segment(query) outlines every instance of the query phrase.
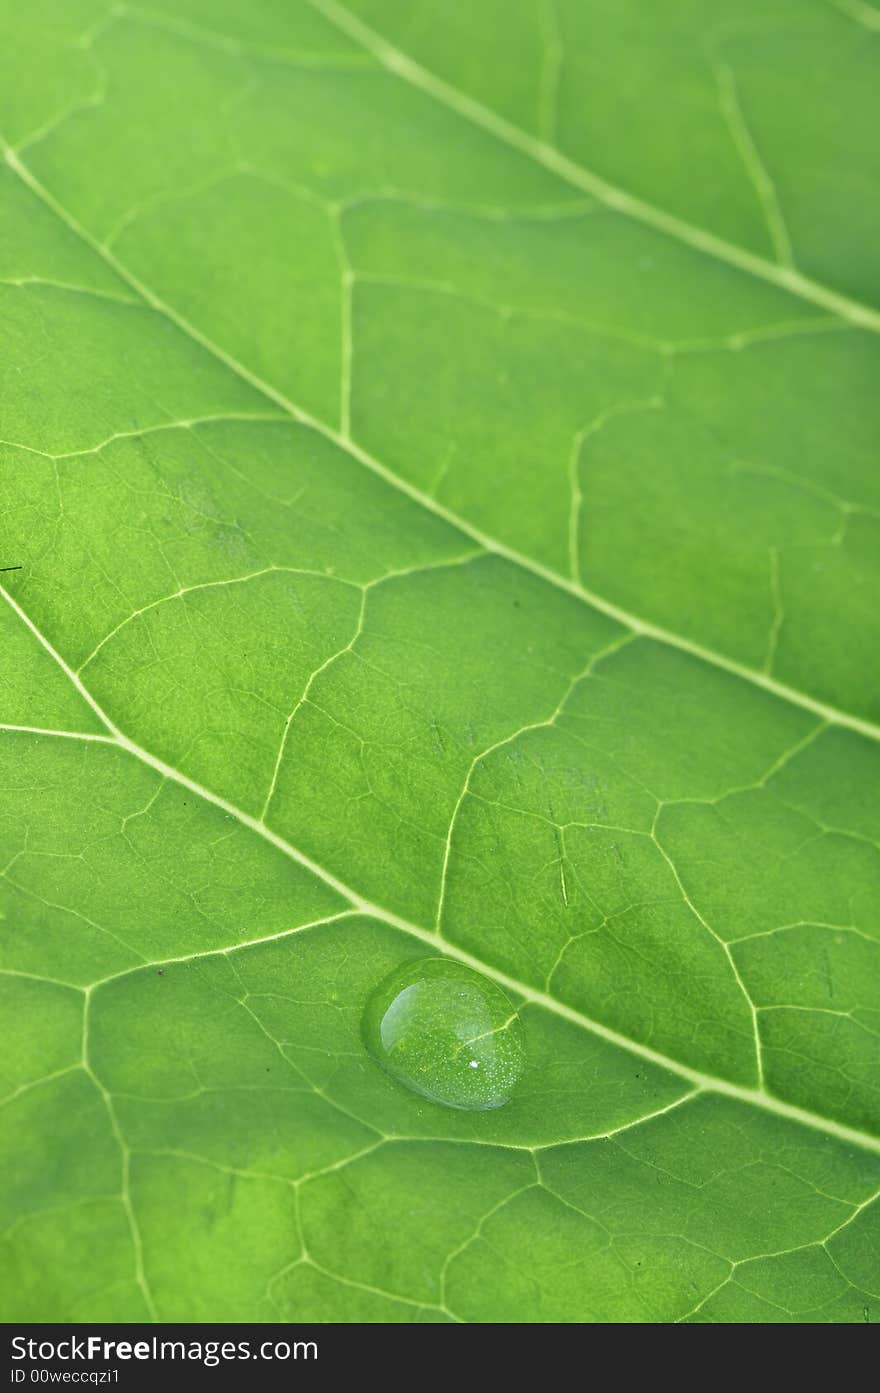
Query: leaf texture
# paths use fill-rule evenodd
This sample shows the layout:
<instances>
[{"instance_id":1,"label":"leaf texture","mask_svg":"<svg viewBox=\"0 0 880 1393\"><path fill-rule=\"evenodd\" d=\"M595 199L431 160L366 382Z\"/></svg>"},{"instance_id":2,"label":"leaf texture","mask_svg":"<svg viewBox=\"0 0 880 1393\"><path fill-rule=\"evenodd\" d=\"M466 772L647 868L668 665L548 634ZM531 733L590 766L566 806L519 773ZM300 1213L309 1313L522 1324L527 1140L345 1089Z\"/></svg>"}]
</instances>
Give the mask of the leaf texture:
<instances>
[{"instance_id":1,"label":"leaf texture","mask_svg":"<svg viewBox=\"0 0 880 1393\"><path fill-rule=\"evenodd\" d=\"M875 1321L880 1309L880 686L877 185L870 147L879 11L861 0L739 0L721 16L710 0L409 3L398 0L154 0L150 5L38 0L2 10L0 510L0 613L0 981L7 1047L0 1075L1 1306L12 1320ZM460 1113L410 1093L379 1070L363 1046L362 1013L375 985L401 964L444 953L498 982L520 1009L529 1062L515 1097L497 1112Z\"/></svg>"}]
</instances>

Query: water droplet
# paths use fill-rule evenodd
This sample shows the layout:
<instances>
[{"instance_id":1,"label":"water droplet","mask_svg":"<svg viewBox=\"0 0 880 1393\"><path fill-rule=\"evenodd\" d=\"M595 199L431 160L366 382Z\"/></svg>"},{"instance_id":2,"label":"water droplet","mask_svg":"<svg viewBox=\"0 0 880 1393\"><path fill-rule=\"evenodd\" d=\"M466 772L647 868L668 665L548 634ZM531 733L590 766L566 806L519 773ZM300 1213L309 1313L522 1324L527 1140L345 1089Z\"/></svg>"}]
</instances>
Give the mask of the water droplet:
<instances>
[{"instance_id":1,"label":"water droplet","mask_svg":"<svg viewBox=\"0 0 880 1393\"><path fill-rule=\"evenodd\" d=\"M430 958L408 963L384 980L369 999L364 1018L365 1039L372 1055L395 1080L435 1102L462 1110L485 1110L499 1107L508 1101L523 1071L525 1060L523 1032L515 1007L494 983L465 965L450 959Z\"/></svg>"}]
</instances>

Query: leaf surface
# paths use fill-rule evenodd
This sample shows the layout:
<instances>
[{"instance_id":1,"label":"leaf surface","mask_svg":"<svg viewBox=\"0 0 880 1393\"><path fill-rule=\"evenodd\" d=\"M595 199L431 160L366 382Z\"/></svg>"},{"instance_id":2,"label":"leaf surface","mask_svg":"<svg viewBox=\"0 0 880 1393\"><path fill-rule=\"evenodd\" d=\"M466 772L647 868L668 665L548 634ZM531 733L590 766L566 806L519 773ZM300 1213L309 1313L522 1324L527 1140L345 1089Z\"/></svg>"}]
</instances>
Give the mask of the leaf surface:
<instances>
[{"instance_id":1,"label":"leaf surface","mask_svg":"<svg viewBox=\"0 0 880 1393\"><path fill-rule=\"evenodd\" d=\"M3 351L0 564L7 566L0 617L0 982L8 1044L1 1072L2 1308L14 1320L874 1321L880 1299L880 849L878 361L876 190L868 145L878 12L869 4L742 0L721 20L709 1L409 4L394 0L117 4L42 0L2 14L0 289ZM519 1008L529 1061L513 1099L495 1112L457 1112L409 1092L378 1069L362 1043L363 1008L379 981L410 960L446 953L493 978Z\"/></svg>"}]
</instances>

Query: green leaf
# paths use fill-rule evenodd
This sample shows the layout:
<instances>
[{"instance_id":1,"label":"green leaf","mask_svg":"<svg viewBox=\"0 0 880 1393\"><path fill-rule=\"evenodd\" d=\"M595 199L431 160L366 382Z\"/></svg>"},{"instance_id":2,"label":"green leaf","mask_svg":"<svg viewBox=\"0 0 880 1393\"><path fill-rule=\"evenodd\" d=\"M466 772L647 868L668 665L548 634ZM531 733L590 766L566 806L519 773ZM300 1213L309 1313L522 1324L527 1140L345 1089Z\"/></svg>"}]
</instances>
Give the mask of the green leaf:
<instances>
[{"instance_id":1,"label":"green leaf","mask_svg":"<svg viewBox=\"0 0 880 1393\"><path fill-rule=\"evenodd\" d=\"M863 0L739 0L720 15L710 0L406 3L402 0L150 0L41 0L2 9L2 470L0 627L0 982L6 1023L0 1116L0 1299L8 1320L875 1321L880 1307L880 839L880 516L876 198L869 159L879 11ZM417 1033L392 1078L365 1046L364 1010L385 981L423 981L419 960L446 956L495 1031L511 1002L527 1058L504 1105L474 1084L464 1108L422 1097L433 1057ZM413 1026L447 1040L433 997Z\"/></svg>"}]
</instances>

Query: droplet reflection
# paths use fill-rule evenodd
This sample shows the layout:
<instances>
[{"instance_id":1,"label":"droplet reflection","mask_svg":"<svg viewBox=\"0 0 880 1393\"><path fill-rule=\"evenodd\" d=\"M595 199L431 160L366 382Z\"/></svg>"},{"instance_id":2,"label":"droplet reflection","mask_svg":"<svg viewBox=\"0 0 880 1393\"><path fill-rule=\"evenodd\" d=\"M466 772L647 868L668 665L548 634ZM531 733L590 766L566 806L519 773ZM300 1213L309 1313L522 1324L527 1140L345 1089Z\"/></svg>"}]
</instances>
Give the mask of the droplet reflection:
<instances>
[{"instance_id":1,"label":"droplet reflection","mask_svg":"<svg viewBox=\"0 0 880 1393\"><path fill-rule=\"evenodd\" d=\"M397 1081L435 1102L463 1110L485 1110L499 1107L508 1101L523 1071L525 1060L523 1032L515 1007L494 983L465 965L442 957L407 963L383 981L368 1001L364 1021L365 1040L376 1061Z\"/></svg>"}]
</instances>

